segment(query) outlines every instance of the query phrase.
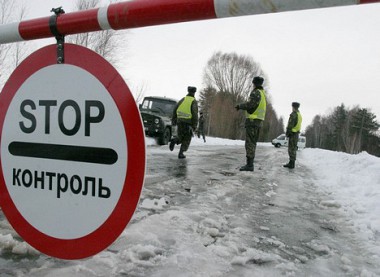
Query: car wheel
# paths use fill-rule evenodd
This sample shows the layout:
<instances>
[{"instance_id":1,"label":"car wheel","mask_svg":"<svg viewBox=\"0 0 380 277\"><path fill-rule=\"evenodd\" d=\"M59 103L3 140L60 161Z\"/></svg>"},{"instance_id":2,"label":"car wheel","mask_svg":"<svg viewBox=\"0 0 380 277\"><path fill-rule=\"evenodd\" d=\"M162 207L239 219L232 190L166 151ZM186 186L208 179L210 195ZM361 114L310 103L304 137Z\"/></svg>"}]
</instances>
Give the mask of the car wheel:
<instances>
[{"instance_id":1,"label":"car wheel","mask_svg":"<svg viewBox=\"0 0 380 277\"><path fill-rule=\"evenodd\" d=\"M162 133L158 139L159 146L160 145L166 145L168 144L171 137L171 132L169 128L165 128L164 132Z\"/></svg>"},{"instance_id":2,"label":"car wheel","mask_svg":"<svg viewBox=\"0 0 380 277\"><path fill-rule=\"evenodd\" d=\"M282 144L279 143L275 144L276 149L277 148L280 148L282 146L280 145Z\"/></svg>"}]
</instances>

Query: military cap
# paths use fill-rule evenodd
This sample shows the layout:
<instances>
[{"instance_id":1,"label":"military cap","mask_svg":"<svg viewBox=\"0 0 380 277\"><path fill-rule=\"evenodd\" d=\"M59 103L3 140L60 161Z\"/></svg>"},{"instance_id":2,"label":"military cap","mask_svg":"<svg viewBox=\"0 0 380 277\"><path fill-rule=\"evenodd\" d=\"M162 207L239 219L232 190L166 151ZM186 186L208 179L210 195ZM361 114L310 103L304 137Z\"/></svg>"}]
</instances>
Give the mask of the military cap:
<instances>
[{"instance_id":1,"label":"military cap","mask_svg":"<svg viewBox=\"0 0 380 277\"><path fill-rule=\"evenodd\" d=\"M260 77L261 76L256 76L255 78L254 76L252 83L257 86L262 86L264 82L264 78Z\"/></svg>"},{"instance_id":2,"label":"military cap","mask_svg":"<svg viewBox=\"0 0 380 277\"><path fill-rule=\"evenodd\" d=\"M189 93L195 93L197 89L196 88L196 87L191 86L187 86L189 87L187 88Z\"/></svg>"},{"instance_id":3,"label":"military cap","mask_svg":"<svg viewBox=\"0 0 380 277\"><path fill-rule=\"evenodd\" d=\"M292 102L292 107L299 109L298 108L300 107L300 103L296 102Z\"/></svg>"}]
</instances>

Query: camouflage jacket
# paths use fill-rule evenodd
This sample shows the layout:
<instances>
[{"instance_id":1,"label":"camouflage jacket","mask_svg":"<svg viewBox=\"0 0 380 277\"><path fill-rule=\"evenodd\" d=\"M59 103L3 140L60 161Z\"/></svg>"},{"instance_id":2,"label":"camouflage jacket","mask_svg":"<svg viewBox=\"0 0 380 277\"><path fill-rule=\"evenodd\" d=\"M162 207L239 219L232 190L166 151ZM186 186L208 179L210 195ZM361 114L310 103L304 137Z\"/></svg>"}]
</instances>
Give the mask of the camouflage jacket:
<instances>
[{"instance_id":1,"label":"camouflage jacket","mask_svg":"<svg viewBox=\"0 0 380 277\"><path fill-rule=\"evenodd\" d=\"M291 135L292 131L293 128L297 125L298 121L298 116L297 111L294 111L290 114L286 130L286 134L287 136Z\"/></svg>"},{"instance_id":2,"label":"camouflage jacket","mask_svg":"<svg viewBox=\"0 0 380 277\"><path fill-rule=\"evenodd\" d=\"M191 125L191 126L194 130L197 128L198 122L198 105L196 100L194 99L193 103L192 101L191 109L192 117L190 121L185 120L185 122ZM181 105L185 98L182 98L177 104L174 109L173 112L172 117L172 121L173 125L176 125L178 120L177 117L177 110L180 105Z\"/></svg>"},{"instance_id":3,"label":"camouflage jacket","mask_svg":"<svg viewBox=\"0 0 380 277\"><path fill-rule=\"evenodd\" d=\"M261 94L259 90L264 88L260 87L256 87L250 94L249 99L247 102L239 104L239 109L244 110L245 110L250 114L252 114L258 107L260 103L261 99ZM261 127L263 123L263 121L258 119L251 120L247 119L246 119L245 123L245 127Z\"/></svg>"}]
</instances>

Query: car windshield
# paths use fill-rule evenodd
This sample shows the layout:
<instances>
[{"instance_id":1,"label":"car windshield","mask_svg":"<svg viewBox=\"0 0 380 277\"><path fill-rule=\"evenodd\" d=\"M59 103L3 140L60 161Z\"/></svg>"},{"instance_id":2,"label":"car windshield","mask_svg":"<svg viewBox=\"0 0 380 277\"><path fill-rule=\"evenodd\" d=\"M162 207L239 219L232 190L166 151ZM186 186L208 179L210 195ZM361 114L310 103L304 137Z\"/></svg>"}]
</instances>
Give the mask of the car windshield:
<instances>
[{"instance_id":1,"label":"car windshield","mask_svg":"<svg viewBox=\"0 0 380 277\"><path fill-rule=\"evenodd\" d=\"M158 99L145 99L142 104L142 109L144 110L148 110L152 112L163 114L170 117L172 115L174 108L176 104L175 102L162 100Z\"/></svg>"}]
</instances>

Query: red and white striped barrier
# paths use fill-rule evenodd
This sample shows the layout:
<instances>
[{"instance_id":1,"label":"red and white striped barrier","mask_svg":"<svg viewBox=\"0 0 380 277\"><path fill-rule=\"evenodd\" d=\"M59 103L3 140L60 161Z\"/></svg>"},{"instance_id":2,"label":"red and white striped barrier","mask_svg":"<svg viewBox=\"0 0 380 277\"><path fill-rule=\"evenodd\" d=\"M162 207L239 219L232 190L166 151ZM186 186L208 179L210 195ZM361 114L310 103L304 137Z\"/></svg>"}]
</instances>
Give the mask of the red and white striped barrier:
<instances>
[{"instance_id":1,"label":"red and white striped barrier","mask_svg":"<svg viewBox=\"0 0 380 277\"><path fill-rule=\"evenodd\" d=\"M111 29L115 30L183 22L238 16L308 9L350 5L373 3L378 3L380 0L153 0L132 0L132 1L110 4L109 6L100 8L63 14L59 15L56 22L56 28L61 35L67 35ZM50 16L11 24L0 25L0 44L51 37L55 36L52 32L49 24Z\"/></svg>"}]
</instances>

